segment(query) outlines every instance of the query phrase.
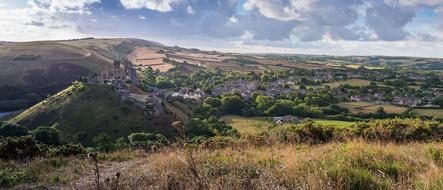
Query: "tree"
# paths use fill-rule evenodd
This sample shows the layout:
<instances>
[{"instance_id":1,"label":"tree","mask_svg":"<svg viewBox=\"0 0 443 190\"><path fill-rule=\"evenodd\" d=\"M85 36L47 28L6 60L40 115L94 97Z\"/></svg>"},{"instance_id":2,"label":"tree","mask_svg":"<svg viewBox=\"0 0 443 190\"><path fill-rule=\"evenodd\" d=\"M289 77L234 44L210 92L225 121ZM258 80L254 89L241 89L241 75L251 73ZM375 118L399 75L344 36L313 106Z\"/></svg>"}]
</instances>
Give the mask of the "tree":
<instances>
[{"instance_id":1,"label":"tree","mask_svg":"<svg viewBox=\"0 0 443 190\"><path fill-rule=\"evenodd\" d=\"M258 95L255 100L256 105L257 103L257 108L262 110L266 110L270 108L272 106L273 102L273 98L268 96L262 95Z\"/></svg>"},{"instance_id":2,"label":"tree","mask_svg":"<svg viewBox=\"0 0 443 190\"><path fill-rule=\"evenodd\" d=\"M380 106L381 107L378 107L374 114L376 118L386 118L387 114L384 109L384 108Z\"/></svg>"},{"instance_id":3,"label":"tree","mask_svg":"<svg viewBox=\"0 0 443 190\"><path fill-rule=\"evenodd\" d=\"M159 88L170 88L174 85L168 80L169 79L163 76L159 76L155 78L156 86Z\"/></svg>"},{"instance_id":4,"label":"tree","mask_svg":"<svg viewBox=\"0 0 443 190\"><path fill-rule=\"evenodd\" d=\"M194 118L187 122L185 129L187 137L194 137L198 136L211 137L215 135L210 127L205 120L202 120L198 118Z\"/></svg>"},{"instance_id":5,"label":"tree","mask_svg":"<svg viewBox=\"0 0 443 190\"><path fill-rule=\"evenodd\" d=\"M98 151L103 151L108 152L114 149L114 145L112 140L110 136L104 133L102 133L97 136L93 138L93 142L95 146Z\"/></svg>"},{"instance_id":6,"label":"tree","mask_svg":"<svg viewBox=\"0 0 443 190\"><path fill-rule=\"evenodd\" d=\"M441 97L437 98L435 101L434 99L434 104L438 105L440 108L443 108L443 97Z\"/></svg>"},{"instance_id":7,"label":"tree","mask_svg":"<svg viewBox=\"0 0 443 190\"><path fill-rule=\"evenodd\" d=\"M288 100L280 100L280 101L276 103L267 110L266 112L272 115L277 116L289 115L293 114L293 106L294 106L293 102L292 102Z\"/></svg>"},{"instance_id":8,"label":"tree","mask_svg":"<svg viewBox=\"0 0 443 190\"><path fill-rule=\"evenodd\" d=\"M37 142L49 145L60 145L60 131L55 128L51 127L41 126L32 132L32 134L34 138Z\"/></svg>"},{"instance_id":9,"label":"tree","mask_svg":"<svg viewBox=\"0 0 443 190\"><path fill-rule=\"evenodd\" d=\"M23 126L19 125L15 123L9 122L4 122L0 123L0 136L3 137L16 137L28 135L29 133L27 128Z\"/></svg>"},{"instance_id":10,"label":"tree","mask_svg":"<svg viewBox=\"0 0 443 190\"><path fill-rule=\"evenodd\" d=\"M209 97L205 99L203 103L212 107L213 108L219 107L221 105L221 101L219 99L211 97Z\"/></svg>"},{"instance_id":11,"label":"tree","mask_svg":"<svg viewBox=\"0 0 443 190\"><path fill-rule=\"evenodd\" d=\"M227 114L235 114L240 115L242 112L242 110L245 105L243 101L240 97L236 96L229 95L222 98L222 103L221 107L224 113Z\"/></svg>"}]
</instances>

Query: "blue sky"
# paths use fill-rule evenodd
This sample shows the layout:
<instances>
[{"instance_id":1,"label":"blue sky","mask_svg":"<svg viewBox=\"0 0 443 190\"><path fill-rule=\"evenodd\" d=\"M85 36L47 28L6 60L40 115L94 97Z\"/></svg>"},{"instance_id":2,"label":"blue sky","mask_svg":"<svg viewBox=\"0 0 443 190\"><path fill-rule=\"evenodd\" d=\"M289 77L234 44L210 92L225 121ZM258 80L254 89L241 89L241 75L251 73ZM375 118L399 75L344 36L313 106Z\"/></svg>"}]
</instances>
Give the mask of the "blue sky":
<instances>
[{"instance_id":1,"label":"blue sky","mask_svg":"<svg viewBox=\"0 0 443 190\"><path fill-rule=\"evenodd\" d=\"M292 53L346 55L395 55L443 57L441 50L443 46L443 0L0 0L0 41L20 41L66 39L86 37L133 37L157 41L165 44L219 51L253 53Z\"/></svg>"}]
</instances>

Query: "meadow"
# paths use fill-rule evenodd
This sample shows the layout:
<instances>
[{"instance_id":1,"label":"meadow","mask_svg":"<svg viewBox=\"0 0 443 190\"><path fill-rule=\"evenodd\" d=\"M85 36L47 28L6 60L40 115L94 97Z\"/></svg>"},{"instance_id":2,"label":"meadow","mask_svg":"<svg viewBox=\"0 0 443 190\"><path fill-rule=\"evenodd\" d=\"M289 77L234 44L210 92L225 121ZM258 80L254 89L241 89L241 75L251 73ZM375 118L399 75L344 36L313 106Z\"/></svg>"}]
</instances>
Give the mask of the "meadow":
<instances>
[{"instance_id":1,"label":"meadow","mask_svg":"<svg viewBox=\"0 0 443 190\"><path fill-rule=\"evenodd\" d=\"M255 133L259 132L261 130L266 129L274 125L268 121L266 117L244 117L232 115L226 115L221 117L221 121L222 120L236 129L242 134ZM340 128L350 127L354 122L341 121L335 120L315 119L311 119L316 123L322 125L331 125Z\"/></svg>"},{"instance_id":2,"label":"meadow","mask_svg":"<svg viewBox=\"0 0 443 190\"><path fill-rule=\"evenodd\" d=\"M398 106L387 104L377 104L366 102L341 102L337 104L337 105L341 107L347 108L351 113L356 114L360 112L365 113L372 113L376 111L379 107L383 107L385 112L388 113L401 113L406 111L408 109L405 107Z\"/></svg>"},{"instance_id":3,"label":"meadow","mask_svg":"<svg viewBox=\"0 0 443 190\"><path fill-rule=\"evenodd\" d=\"M443 109L425 109L415 108L411 111L414 113L420 116L425 116L434 117L439 119L443 119Z\"/></svg>"}]
</instances>

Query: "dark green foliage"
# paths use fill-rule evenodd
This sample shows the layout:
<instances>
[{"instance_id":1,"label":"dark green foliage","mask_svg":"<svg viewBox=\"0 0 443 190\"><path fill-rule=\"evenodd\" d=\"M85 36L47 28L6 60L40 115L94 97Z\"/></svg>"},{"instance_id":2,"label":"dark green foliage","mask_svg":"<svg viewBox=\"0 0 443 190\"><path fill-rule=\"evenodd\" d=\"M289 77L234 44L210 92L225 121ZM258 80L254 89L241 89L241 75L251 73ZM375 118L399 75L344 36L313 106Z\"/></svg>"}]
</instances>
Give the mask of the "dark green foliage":
<instances>
[{"instance_id":1,"label":"dark green foliage","mask_svg":"<svg viewBox=\"0 0 443 190\"><path fill-rule=\"evenodd\" d=\"M59 146L52 148L49 149L49 155L52 156L72 156L83 155L86 153L86 149L80 144L67 144L65 145Z\"/></svg>"},{"instance_id":2,"label":"dark green foliage","mask_svg":"<svg viewBox=\"0 0 443 190\"><path fill-rule=\"evenodd\" d=\"M33 182L37 180L35 176L35 171L28 167L13 168L9 167L0 168L0 188L5 188L12 187L15 185L22 183L29 182Z\"/></svg>"},{"instance_id":3,"label":"dark green foliage","mask_svg":"<svg viewBox=\"0 0 443 190\"><path fill-rule=\"evenodd\" d=\"M221 101L221 107L224 113L227 114L231 114L240 115L242 112L242 110L245 105L243 101L240 97L233 95L226 95L228 96L224 96Z\"/></svg>"},{"instance_id":4,"label":"dark green foliage","mask_svg":"<svg viewBox=\"0 0 443 190\"><path fill-rule=\"evenodd\" d=\"M60 131L55 128L51 127L41 126L32 132L32 134L34 138L37 142L49 145L58 145L61 143L60 140Z\"/></svg>"},{"instance_id":5,"label":"dark green foliage","mask_svg":"<svg viewBox=\"0 0 443 190\"><path fill-rule=\"evenodd\" d=\"M166 137L160 134L156 134L143 132L140 133L132 133L132 134L128 136L129 141L132 146L139 147L143 147L147 148L152 146L155 145L159 147L169 144Z\"/></svg>"},{"instance_id":6,"label":"dark green foliage","mask_svg":"<svg viewBox=\"0 0 443 190\"><path fill-rule=\"evenodd\" d=\"M28 135L29 132L28 131L26 127L19 125L15 123L9 122L1 122L0 125L0 137L16 137Z\"/></svg>"},{"instance_id":7,"label":"dark green foliage","mask_svg":"<svg viewBox=\"0 0 443 190\"><path fill-rule=\"evenodd\" d=\"M204 137L212 137L217 135L222 136L230 136L235 137L239 136L239 134L237 130L226 124L222 121L219 120L214 117L211 117L207 119L194 118L190 120L187 124L185 128L186 132L186 137L192 139L192 138L201 136Z\"/></svg>"},{"instance_id":8,"label":"dark green foliage","mask_svg":"<svg viewBox=\"0 0 443 190\"><path fill-rule=\"evenodd\" d=\"M114 150L114 144L110 136L104 133L102 133L97 136L93 138L93 142L95 146L98 151L108 152Z\"/></svg>"},{"instance_id":9,"label":"dark green foliage","mask_svg":"<svg viewBox=\"0 0 443 190\"><path fill-rule=\"evenodd\" d=\"M34 157L41 154L41 152L36 142L32 137L33 136L23 136L19 137L12 137L0 138L0 159L4 159L8 160L15 159L20 160Z\"/></svg>"},{"instance_id":10,"label":"dark green foliage","mask_svg":"<svg viewBox=\"0 0 443 190\"><path fill-rule=\"evenodd\" d=\"M434 104L438 105L440 108L443 108L443 97L441 97L437 98L435 101L434 99Z\"/></svg>"},{"instance_id":11,"label":"dark green foliage","mask_svg":"<svg viewBox=\"0 0 443 190\"><path fill-rule=\"evenodd\" d=\"M355 125L352 130L355 135L360 136L366 139L372 140L389 141L401 142L416 141L428 141L440 137L440 130L437 122L433 122L425 121L418 119L391 119L387 120L375 120L367 122L360 122Z\"/></svg>"},{"instance_id":12,"label":"dark green foliage","mask_svg":"<svg viewBox=\"0 0 443 190\"><path fill-rule=\"evenodd\" d=\"M270 115L277 116L292 115L294 112L293 108L294 104L294 103L288 100L280 100L267 110L266 112L270 114Z\"/></svg>"}]
</instances>

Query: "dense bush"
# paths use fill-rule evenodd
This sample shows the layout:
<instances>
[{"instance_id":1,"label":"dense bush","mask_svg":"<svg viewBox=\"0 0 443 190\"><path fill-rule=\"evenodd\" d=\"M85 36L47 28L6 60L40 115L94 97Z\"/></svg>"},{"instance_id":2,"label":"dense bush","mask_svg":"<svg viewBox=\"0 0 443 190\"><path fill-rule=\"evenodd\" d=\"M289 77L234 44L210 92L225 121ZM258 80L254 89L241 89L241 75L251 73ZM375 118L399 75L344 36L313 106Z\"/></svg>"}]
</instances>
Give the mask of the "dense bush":
<instances>
[{"instance_id":1,"label":"dense bush","mask_svg":"<svg viewBox=\"0 0 443 190\"><path fill-rule=\"evenodd\" d=\"M194 118L192 119L186 124L185 129L186 136L191 139L195 137L204 136L202 137L224 136L228 136L237 137L239 136L239 132L231 126L222 121L215 118L215 117L211 117L207 119Z\"/></svg>"},{"instance_id":2,"label":"dense bush","mask_svg":"<svg viewBox=\"0 0 443 190\"><path fill-rule=\"evenodd\" d=\"M160 134L157 134L142 132L138 133L133 133L128 136L131 146L140 147L145 147L145 148L153 146L163 146L167 144L168 142L166 137Z\"/></svg>"},{"instance_id":3,"label":"dense bush","mask_svg":"<svg viewBox=\"0 0 443 190\"><path fill-rule=\"evenodd\" d=\"M104 133L102 133L93 138L93 143L98 151L108 152L114 150L115 146L114 147L114 143L112 140L110 136Z\"/></svg>"},{"instance_id":4,"label":"dense bush","mask_svg":"<svg viewBox=\"0 0 443 190\"><path fill-rule=\"evenodd\" d=\"M372 120L368 122L360 122L354 125L351 130L354 135L370 140L391 141L399 142L416 141L427 141L435 139L439 139L443 133L437 122L429 121L425 121L418 119L389 119L387 120Z\"/></svg>"},{"instance_id":5,"label":"dense bush","mask_svg":"<svg viewBox=\"0 0 443 190\"><path fill-rule=\"evenodd\" d=\"M38 127L36 130L32 131L32 134L34 138L37 142L49 145L58 145L61 143L60 140L60 131L55 128L51 127L40 126L42 127Z\"/></svg>"},{"instance_id":6,"label":"dense bush","mask_svg":"<svg viewBox=\"0 0 443 190\"><path fill-rule=\"evenodd\" d=\"M20 137L12 137L0 138L0 159L10 160L11 159L16 159L20 160L34 157L41 154L41 151L38 146L36 141L30 136L24 136Z\"/></svg>"},{"instance_id":7,"label":"dense bush","mask_svg":"<svg viewBox=\"0 0 443 190\"><path fill-rule=\"evenodd\" d=\"M86 149L80 144L68 144L64 145L55 147L49 149L49 155L52 156L72 156L83 155L86 153Z\"/></svg>"},{"instance_id":8,"label":"dense bush","mask_svg":"<svg viewBox=\"0 0 443 190\"><path fill-rule=\"evenodd\" d=\"M0 125L0 137L15 137L24 136L28 134L29 133L27 128L23 126L10 122L1 122Z\"/></svg>"},{"instance_id":9,"label":"dense bush","mask_svg":"<svg viewBox=\"0 0 443 190\"><path fill-rule=\"evenodd\" d=\"M256 134L250 134L243 137L251 143L257 145L272 144L276 142L285 143L310 143L315 144L328 142L334 140L341 141L349 139L364 138L362 139L368 140L398 142L424 141L439 140L443 137L443 129L438 126L438 122L419 120L421 119L387 119L385 120L374 120L366 122L359 122L347 128L338 128L334 126L330 126L320 125L308 120L300 124L287 124L262 131Z\"/></svg>"}]
</instances>

